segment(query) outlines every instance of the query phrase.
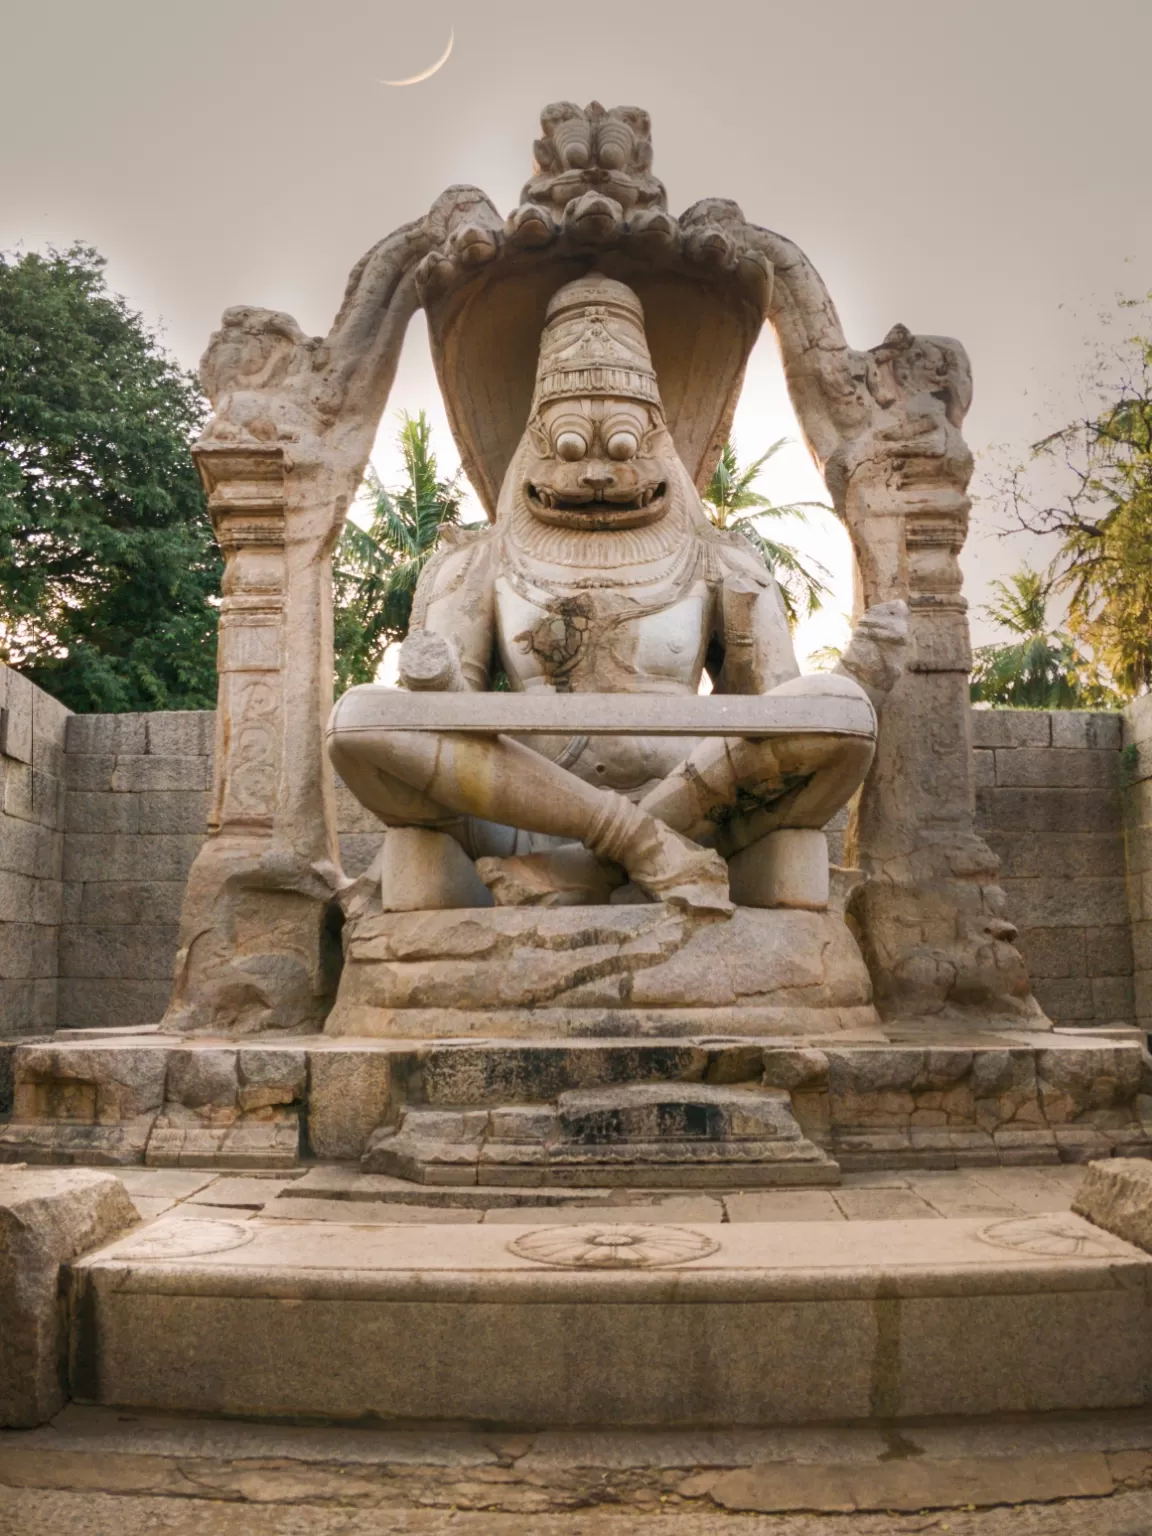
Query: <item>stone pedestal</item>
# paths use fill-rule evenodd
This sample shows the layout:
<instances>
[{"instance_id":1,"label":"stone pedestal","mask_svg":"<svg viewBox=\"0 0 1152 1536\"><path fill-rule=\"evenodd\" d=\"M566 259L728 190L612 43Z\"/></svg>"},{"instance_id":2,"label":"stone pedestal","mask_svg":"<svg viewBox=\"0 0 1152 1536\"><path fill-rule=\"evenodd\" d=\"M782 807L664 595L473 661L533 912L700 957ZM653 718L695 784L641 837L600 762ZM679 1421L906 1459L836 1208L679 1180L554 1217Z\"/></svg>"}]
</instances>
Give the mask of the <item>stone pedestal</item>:
<instances>
[{"instance_id":1,"label":"stone pedestal","mask_svg":"<svg viewBox=\"0 0 1152 1536\"><path fill-rule=\"evenodd\" d=\"M683 913L662 903L633 906L476 908L425 912L387 912L350 921L345 937L345 964L335 1007L325 1027L328 1035L423 1039L469 1036L537 1037L822 1036L876 1025L868 974L855 941L839 913L739 908L731 919Z\"/></svg>"}]
</instances>

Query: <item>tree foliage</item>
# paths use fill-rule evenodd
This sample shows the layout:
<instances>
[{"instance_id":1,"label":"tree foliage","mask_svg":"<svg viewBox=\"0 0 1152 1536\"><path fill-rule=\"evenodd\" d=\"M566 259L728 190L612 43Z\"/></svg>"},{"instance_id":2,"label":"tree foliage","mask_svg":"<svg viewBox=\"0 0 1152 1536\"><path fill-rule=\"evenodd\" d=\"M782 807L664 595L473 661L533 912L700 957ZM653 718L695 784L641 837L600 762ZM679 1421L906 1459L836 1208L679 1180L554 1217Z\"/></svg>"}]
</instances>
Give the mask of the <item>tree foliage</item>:
<instances>
[{"instance_id":1,"label":"tree foliage","mask_svg":"<svg viewBox=\"0 0 1152 1536\"><path fill-rule=\"evenodd\" d=\"M717 528L738 530L759 553L780 586L790 624L795 624L802 615L817 612L828 593L829 572L821 563L809 557L807 561L793 546L768 536L758 525L761 520L776 521L792 517L806 523L808 509L831 510L820 502L777 504L753 488L765 466L789 441L786 437L774 442L763 455L744 467L739 464L734 443L726 442L704 497L705 508Z\"/></svg>"},{"instance_id":2,"label":"tree foliage","mask_svg":"<svg viewBox=\"0 0 1152 1536\"><path fill-rule=\"evenodd\" d=\"M986 617L1015 637L1006 642L976 648L970 686L972 701L1008 707L1041 709L1096 708L1118 704L1118 697L1101 676L1095 663L1078 649L1071 639L1050 627L1047 615L1051 582L1026 565L1003 581L992 582L997 598L982 609Z\"/></svg>"},{"instance_id":3,"label":"tree foliage","mask_svg":"<svg viewBox=\"0 0 1152 1536\"><path fill-rule=\"evenodd\" d=\"M366 528L349 519L338 546L334 563L336 672L338 693L357 683L373 682L387 646L404 638L408 631L414 592L419 575L435 550L446 526L459 526L464 495L461 470L447 480L441 477L431 443L431 427L423 410L414 418L402 412L398 439L405 471L404 485L391 491L385 488L372 468L365 478L366 499L371 508L371 521Z\"/></svg>"},{"instance_id":4,"label":"tree foliage","mask_svg":"<svg viewBox=\"0 0 1152 1536\"><path fill-rule=\"evenodd\" d=\"M141 317L106 289L101 256L79 244L64 252L0 257L0 657L76 711L116 711L213 707L216 695L215 656L220 562L190 450L206 410L194 380L170 359Z\"/></svg>"},{"instance_id":5,"label":"tree foliage","mask_svg":"<svg viewBox=\"0 0 1152 1536\"><path fill-rule=\"evenodd\" d=\"M1152 337L1148 336L1150 299L1122 305L1122 310L1139 310L1141 331L1115 346L1101 346L1082 380L1087 407L1079 417L1033 444L1028 462L1009 471L1006 492L1017 525L1033 533L1056 535L1060 547L1051 572L1053 589L1068 596L1070 629L1075 639L1088 648L1122 693L1130 695L1152 688Z\"/></svg>"}]
</instances>

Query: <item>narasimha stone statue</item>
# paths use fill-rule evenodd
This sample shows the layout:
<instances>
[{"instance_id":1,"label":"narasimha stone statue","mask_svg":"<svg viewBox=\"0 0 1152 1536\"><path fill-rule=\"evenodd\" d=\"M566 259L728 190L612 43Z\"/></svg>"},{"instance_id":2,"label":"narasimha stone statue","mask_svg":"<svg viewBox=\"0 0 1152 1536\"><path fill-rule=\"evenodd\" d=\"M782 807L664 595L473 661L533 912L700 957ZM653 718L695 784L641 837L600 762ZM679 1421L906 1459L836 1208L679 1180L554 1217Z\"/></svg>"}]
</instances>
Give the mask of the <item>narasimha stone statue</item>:
<instances>
[{"instance_id":1,"label":"narasimha stone statue","mask_svg":"<svg viewBox=\"0 0 1152 1536\"><path fill-rule=\"evenodd\" d=\"M757 552L741 536L714 529L668 432L637 295L619 281L593 273L561 287L548 303L531 414L501 489L494 527L457 535L421 574L400 679L410 691L488 691L500 672L513 692L560 694L572 732L524 737L390 728L387 690L356 688L337 705L330 727L329 752L346 785L387 825L438 829L478 860L479 874L499 904L595 904L625 890L693 911L731 913L726 859L749 852L780 828L803 829L813 841L815 885L788 904L823 906L820 827L855 793L873 758L874 718L865 688L876 698L896 682L906 628L902 602L871 611L837 676L800 678L779 589ZM820 700L822 729L754 737L712 735L695 740L678 700L695 697L706 671L715 693ZM677 734L596 736L583 729L578 694L654 696L664 722L682 721ZM426 861L452 853L425 839ZM517 831L552 841L542 849Z\"/></svg>"},{"instance_id":2,"label":"narasimha stone statue","mask_svg":"<svg viewBox=\"0 0 1152 1536\"><path fill-rule=\"evenodd\" d=\"M750 222L731 199L706 197L675 217L652 169L651 123L641 108L557 103L544 109L531 179L506 217L477 187L453 186L358 262L329 335L308 338L288 315L243 305L227 311L201 366L215 413L195 451L225 560L213 808L185 896L168 1030L236 1035L271 1030L433 1038L457 1035L820 1035L890 1021L1035 1024L1039 1016L997 879L997 861L973 825L968 626L958 557L966 536L972 459L960 431L971 399L971 367L960 343L895 327L870 351L851 348L821 277L793 241ZM384 834L378 862L353 881L340 866L332 770L324 749L333 675L331 552L361 480L411 317L421 308L460 459L493 525L450 540L422 578L397 690L354 689L330 719L331 761ZM856 553L858 622L842 661L831 676L800 678L776 588L752 548L711 528L699 501L729 430L748 358L766 322L774 331L796 417ZM851 799L846 872L830 888L822 826Z\"/></svg>"}]
</instances>

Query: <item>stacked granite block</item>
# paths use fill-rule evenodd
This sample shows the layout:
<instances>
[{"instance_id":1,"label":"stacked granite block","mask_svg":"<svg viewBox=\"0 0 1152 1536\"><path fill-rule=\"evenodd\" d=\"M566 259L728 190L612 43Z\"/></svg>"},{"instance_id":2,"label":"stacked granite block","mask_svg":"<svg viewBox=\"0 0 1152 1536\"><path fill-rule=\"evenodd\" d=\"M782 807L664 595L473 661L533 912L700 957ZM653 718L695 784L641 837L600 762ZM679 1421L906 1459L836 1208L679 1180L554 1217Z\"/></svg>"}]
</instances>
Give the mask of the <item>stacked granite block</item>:
<instances>
[{"instance_id":1,"label":"stacked granite block","mask_svg":"<svg viewBox=\"0 0 1152 1536\"><path fill-rule=\"evenodd\" d=\"M177 944L177 927L186 877L206 831L211 784L214 713L202 712L72 716L68 729L64 919L60 939L60 989L58 1019L59 1026L115 1027L158 1021L167 1005Z\"/></svg>"},{"instance_id":2,"label":"stacked granite block","mask_svg":"<svg viewBox=\"0 0 1152 1536\"><path fill-rule=\"evenodd\" d=\"M1146 695L1134 701L1126 710L1120 768L1128 884L1128 897L1133 967L1134 1013L1138 1026L1152 1032L1152 696Z\"/></svg>"},{"instance_id":3,"label":"stacked granite block","mask_svg":"<svg viewBox=\"0 0 1152 1536\"><path fill-rule=\"evenodd\" d=\"M1132 954L1125 884L1125 852L1121 818L1121 714L1070 711L975 710L972 715L976 765L977 827L1001 859L1001 880L1038 1001L1057 1025L1133 1023Z\"/></svg>"},{"instance_id":4,"label":"stacked granite block","mask_svg":"<svg viewBox=\"0 0 1152 1536\"><path fill-rule=\"evenodd\" d=\"M0 663L0 1039L15 1039L51 1030L56 1022L58 937L62 905L65 736L70 711L18 674Z\"/></svg>"}]
</instances>

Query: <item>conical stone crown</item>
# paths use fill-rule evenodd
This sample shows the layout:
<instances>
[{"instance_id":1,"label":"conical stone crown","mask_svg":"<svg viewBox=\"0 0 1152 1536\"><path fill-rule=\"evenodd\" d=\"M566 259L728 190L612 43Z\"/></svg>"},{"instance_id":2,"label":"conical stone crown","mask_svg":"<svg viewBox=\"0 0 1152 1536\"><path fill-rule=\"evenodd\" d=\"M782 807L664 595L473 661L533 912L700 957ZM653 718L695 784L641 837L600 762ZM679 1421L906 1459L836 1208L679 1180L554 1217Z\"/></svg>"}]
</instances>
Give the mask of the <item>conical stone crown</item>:
<instances>
[{"instance_id":1,"label":"conical stone crown","mask_svg":"<svg viewBox=\"0 0 1152 1536\"><path fill-rule=\"evenodd\" d=\"M579 397L609 397L641 400L661 410L659 391L645 333L643 308L637 295L622 282L594 273L562 286L549 301L539 355L533 412L555 399Z\"/></svg>"}]
</instances>

